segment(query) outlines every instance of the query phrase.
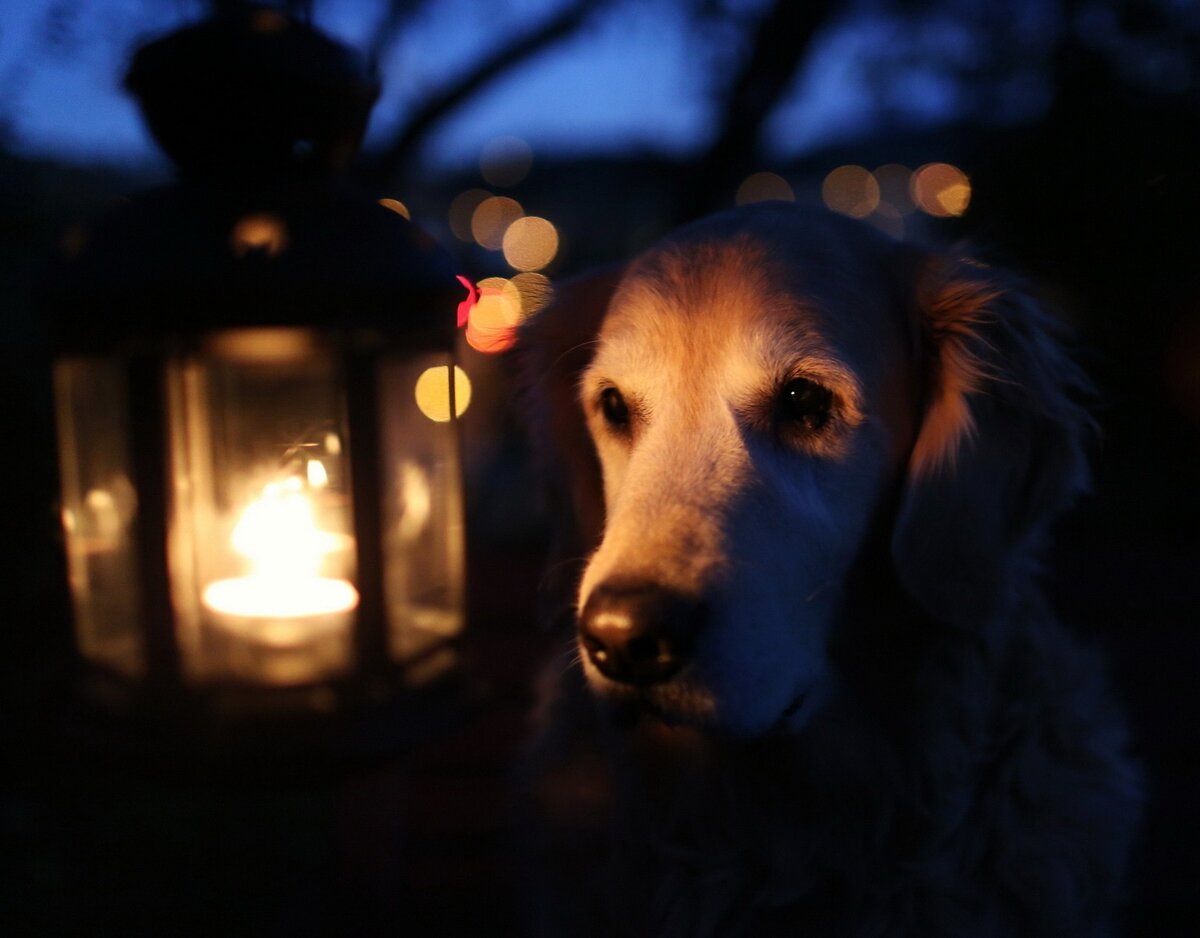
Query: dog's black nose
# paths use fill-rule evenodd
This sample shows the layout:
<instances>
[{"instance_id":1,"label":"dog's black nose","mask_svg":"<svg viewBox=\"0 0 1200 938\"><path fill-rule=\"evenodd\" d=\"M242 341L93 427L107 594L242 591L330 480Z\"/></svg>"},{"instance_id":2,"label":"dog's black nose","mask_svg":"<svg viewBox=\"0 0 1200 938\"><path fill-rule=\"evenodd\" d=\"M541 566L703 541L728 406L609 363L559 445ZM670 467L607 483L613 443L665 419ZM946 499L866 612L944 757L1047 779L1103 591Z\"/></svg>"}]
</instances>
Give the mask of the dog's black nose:
<instances>
[{"instance_id":1,"label":"dog's black nose","mask_svg":"<svg viewBox=\"0 0 1200 938\"><path fill-rule=\"evenodd\" d=\"M600 583L593 589L580 616L581 641L590 659L603 674L613 680L636 685L646 685L666 681L677 673L687 661L697 634L703 625L705 612L702 604L652 583L618 583Z\"/></svg>"}]
</instances>

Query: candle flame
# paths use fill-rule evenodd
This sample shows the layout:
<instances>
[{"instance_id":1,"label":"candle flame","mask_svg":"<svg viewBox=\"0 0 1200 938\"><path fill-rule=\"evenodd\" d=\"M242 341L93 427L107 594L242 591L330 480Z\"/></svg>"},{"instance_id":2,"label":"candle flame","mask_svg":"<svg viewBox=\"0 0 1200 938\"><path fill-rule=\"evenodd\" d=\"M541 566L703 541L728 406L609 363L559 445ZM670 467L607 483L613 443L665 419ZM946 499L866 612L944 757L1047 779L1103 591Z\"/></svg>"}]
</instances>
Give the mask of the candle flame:
<instances>
[{"instance_id":1,"label":"candle flame","mask_svg":"<svg viewBox=\"0 0 1200 938\"><path fill-rule=\"evenodd\" d=\"M304 575L315 576L324 555L329 551L333 537L317 528L310 499L298 487L299 479L291 484L270 483L265 489L262 496L249 505L233 529L231 542L235 551L250 560L255 575Z\"/></svg>"},{"instance_id":2,"label":"candle flame","mask_svg":"<svg viewBox=\"0 0 1200 938\"><path fill-rule=\"evenodd\" d=\"M309 486L313 488L321 488L327 486L329 481L328 473L324 465L320 460L312 459L307 462L306 467L306 474Z\"/></svg>"},{"instance_id":3,"label":"candle flame","mask_svg":"<svg viewBox=\"0 0 1200 938\"><path fill-rule=\"evenodd\" d=\"M251 617L293 618L346 611L357 607L358 593L347 580L318 576L322 559L340 543L338 536L320 529L317 525L312 503L300 478L294 477L266 485L260 497L248 505L232 531L231 544L236 552L250 561L251 569L247 576L217 581L208 585L203 594L204 605L218 612ZM314 466L320 466L319 473L325 473L324 466L314 459L308 463L311 480Z\"/></svg>"}]
</instances>

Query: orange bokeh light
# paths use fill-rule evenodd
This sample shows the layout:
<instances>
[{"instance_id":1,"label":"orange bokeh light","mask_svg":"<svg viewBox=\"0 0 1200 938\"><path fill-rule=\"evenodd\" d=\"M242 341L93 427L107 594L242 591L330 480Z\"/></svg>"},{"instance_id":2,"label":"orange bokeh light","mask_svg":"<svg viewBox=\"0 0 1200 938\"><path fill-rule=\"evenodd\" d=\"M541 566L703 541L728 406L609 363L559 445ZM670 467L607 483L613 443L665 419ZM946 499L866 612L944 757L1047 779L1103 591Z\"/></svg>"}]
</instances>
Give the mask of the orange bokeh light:
<instances>
[{"instance_id":1,"label":"orange bokeh light","mask_svg":"<svg viewBox=\"0 0 1200 938\"><path fill-rule=\"evenodd\" d=\"M493 195L484 189L469 189L460 193L451 201L448 213L449 226L455 237L462 241L469 242L475 240L472 231L472 217L477 207Z\"/></svg>"},{"instance_id":2,"label":"orange bokeh light","mask_svg":"<svg viewBox=\"0 0 1200 938\"><path fill-rule=\"evenodd\" d=\"M496 354L510 349L516 340L516 330L522 318L522 298L518 287L505 278L493 277L481 281L478 285L479 298L471 310L465 334L466 341L474 349L484 354Z\"/></svg>"},{"instance_id":3,"label":"orange bokeh light","mask_svg":"<svg viewBox=\"0 0 1200 938\"><path fill-rule=\"evenodd\" d=\"M272 257L279 255L286 249L288 242L287 227L283 220L277 216L269 213L258 213L242 217L234 226L230 235L230 248L236 256L241 257L251 252L262 252Z\"/></svg>"},{"instance_id":4,"label":"orange bokeh light","mask_svg":"<svg viewBox=\"0 0 1200 938\"><path fill-rule=\"evenodd\" d=\"M411 215L407 206L402 202L393 198L383 198L378 200L378 204L398 214L407 219L411 219Z\"/></svg>"},{"instance_id":5,"label":"orange bokeh light","mask_svg":"<svg viewBox=\"0 0 1200 938\"><path fill-rule=\"evenodd\" d=\"M944 163L930 163L922 166L915 171L911 179L910 192L914 203L923 211L936 217L955 217L964 214L970 202L972 191L968 177L957 167Z\"/></svg>"},{"instance_id":6,"label":"orange bokeh light","mask_svg":"<svg viewBox=\"0 0 1200 938\"><path fill-rule=\"evenodd\" d=\"M794 201L795 197L791 186L782 176L771 172L758 172L749 176L739 185L735 197L735 204L742 205L765 201Z\"/></svg>"},{"instance_id":7,"label":"orange bokeh light","mask_svg":"<svg viewBox=\"0 0 1200 938\"><path fill-rule=\"evenodd\" d=\"M502 248L505 234L511 224L524 216L523 207L514 199L502 196L491 196L478 204L472 213L470 225L472 236L477 243L490 250L498 250Z\"/></svg>"},{"instance_id":8,"label":"orange bokeh light","mask_svg":"<svg viewBox=\"0 0 1200 938\"><path fill-rule=\"evenodd\" d=\"M880 203L880 190L878 182L870 171L859 165L844 165L833 170L823 180L821 190L823 200L827 207L842 214L857 218L864 218L872 214Z\"/></svg>"},{"instance_id":9,"label":"orange bokeh light","mask_svg":"<svg viewBox=\"0 0 1200 938\"><path fill-rule=\"evenodd\" d=\"M503 235L502 244L506 261L515 269L525 271L533 271L544 267L552 261L558 252L559 238L557 230L551 222L538 216L526 216L515 220L507 227Z\"/></svg>"}]
</instances>

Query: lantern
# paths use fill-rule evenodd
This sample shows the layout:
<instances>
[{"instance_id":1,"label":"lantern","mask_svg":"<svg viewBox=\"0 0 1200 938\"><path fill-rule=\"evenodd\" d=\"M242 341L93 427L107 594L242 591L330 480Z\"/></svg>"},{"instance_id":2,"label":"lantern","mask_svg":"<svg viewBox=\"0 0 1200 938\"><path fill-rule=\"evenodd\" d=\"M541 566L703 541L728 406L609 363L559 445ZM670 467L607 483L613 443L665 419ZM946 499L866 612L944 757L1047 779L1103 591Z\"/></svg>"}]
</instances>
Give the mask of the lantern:
<instances>
[{"instance_id":1,"label":"lantern","mask_svg":"<svg viewBox=\"0 0 1200 938\"><path fill-rule=\"evenodd\" d=\"M402 215L346 187L335 174L356 151L378 86L358 57L310 27L271 9L250 7L217 16L141 47L125 81L138 98L150 129L179 169L176 183L132 197L77 237L45 292L59 335L54 370L64 537L77 648L93 682L121 689L133 700L211 701L241 709L334 709L427 684L454 671L453 641L462 631L463 532L456 420L469 390L452 359L458 286L449 259Z\"/></svg>"}]
</instances>

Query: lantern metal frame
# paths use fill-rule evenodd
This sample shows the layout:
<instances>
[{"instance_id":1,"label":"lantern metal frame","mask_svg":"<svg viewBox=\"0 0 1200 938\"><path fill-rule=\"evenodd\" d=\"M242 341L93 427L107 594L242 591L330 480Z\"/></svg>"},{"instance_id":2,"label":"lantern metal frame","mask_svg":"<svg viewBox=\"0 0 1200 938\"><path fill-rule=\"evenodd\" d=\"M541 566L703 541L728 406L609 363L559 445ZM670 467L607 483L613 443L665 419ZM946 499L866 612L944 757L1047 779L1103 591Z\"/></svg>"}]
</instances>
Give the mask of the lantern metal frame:
<instances>
[{"instance_id":1,"label":"lantern metal frame","mask_svg":"<svg viewBox=\"0 0 1200 938\"><path fill-rule=\"evenodd\" d=\"M94 222L48 277L42 303L55 322L57 356L93 356L120 365L127 391L128 450L138 506L134 522L145 676L131 681L81 658L88 687L139 711L226 717L231 714L333 720L414 694L417 687L461 690L458 668L437 666L437 656L453 659L454 639L429 649L429 655L401 661L389 650L385 609L379 364L387 356L435 352L447 361L450 430L457 438L453 354L460 287L450 258L409 221L336 178L359 144L379 86L372 72L354 53L308 26L270 7L244 6L146 44L136 53L125 83L138 98L152 132L180 169L175 183L131 197ZM190 683L184 669L171 590L169 417L164 378L166 360L206 355L211 336L248 328L300 330L336 361L344 397L359 602L353 616L353 667L343 676L295 686L262 686L237 679ZM245 219L265 220L278 237L232 234ZM422 667L439 679L421 679Z\"/></svg>"}]
</instances>

